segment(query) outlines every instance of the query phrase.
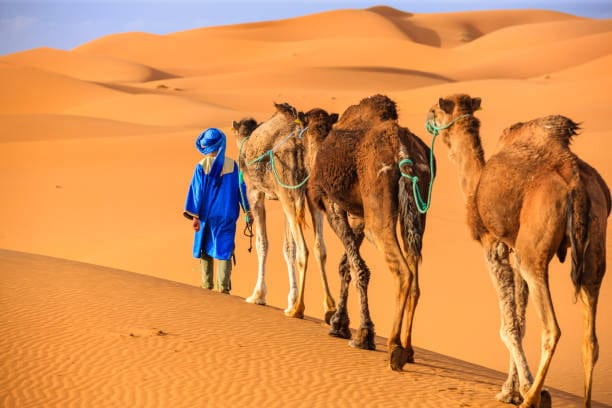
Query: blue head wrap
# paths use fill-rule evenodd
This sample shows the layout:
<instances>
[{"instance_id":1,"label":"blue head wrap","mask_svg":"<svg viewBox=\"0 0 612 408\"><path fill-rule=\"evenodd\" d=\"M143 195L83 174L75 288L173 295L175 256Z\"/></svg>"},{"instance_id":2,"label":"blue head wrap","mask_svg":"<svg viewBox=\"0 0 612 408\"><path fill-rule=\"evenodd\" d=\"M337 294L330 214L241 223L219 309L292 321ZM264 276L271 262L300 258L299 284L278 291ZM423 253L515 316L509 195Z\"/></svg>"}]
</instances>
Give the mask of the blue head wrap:
<instances>
[{"instance_id":1,"label":"blue head wrap","mask_svg":"<svg viewBox=\"0 0 612 408\"><path fill-rule=\"evenodd\" d=\"M200 134L196 140L195 145L198 151L199 151L203 154L208 154L217 152L216 156L214 160L209 174L213 177L219 177L223 168L226 146L226 137L222 131L216 128L209 128Z\"/></svg>"}]
</instances>

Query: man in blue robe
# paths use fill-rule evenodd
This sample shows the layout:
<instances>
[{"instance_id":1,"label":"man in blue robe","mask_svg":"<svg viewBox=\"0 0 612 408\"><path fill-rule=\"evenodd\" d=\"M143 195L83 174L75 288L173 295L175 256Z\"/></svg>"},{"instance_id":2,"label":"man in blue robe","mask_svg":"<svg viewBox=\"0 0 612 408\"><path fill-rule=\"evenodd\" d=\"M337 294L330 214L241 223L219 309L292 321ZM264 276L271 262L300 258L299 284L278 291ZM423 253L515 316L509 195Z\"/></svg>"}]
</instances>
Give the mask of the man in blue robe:
<instances>
[{"instance_id":1,"label":"man in blue robe","mask_svg":"<svg viewBox=\"0 0 612 408\"><path fill-rule=\"evenodd\" d=\"M229 293L231 289L231 259L235 246L236 223L239 216L240 205L247 215L247 222L250 222L250 210L246 195L246 187L239 175L238 167L235 161L225 156L226 138L221 130L214 128L209 128L200 134L196 140L195 146L204 156L196 165L188 192L183 215L193 221L193 227L195 231L193 250L193 256L200 259L202 274L202 288L213 289L213 259L218 260L217 282L216 290L225 293Z\"/></svg>"}]
</instances>

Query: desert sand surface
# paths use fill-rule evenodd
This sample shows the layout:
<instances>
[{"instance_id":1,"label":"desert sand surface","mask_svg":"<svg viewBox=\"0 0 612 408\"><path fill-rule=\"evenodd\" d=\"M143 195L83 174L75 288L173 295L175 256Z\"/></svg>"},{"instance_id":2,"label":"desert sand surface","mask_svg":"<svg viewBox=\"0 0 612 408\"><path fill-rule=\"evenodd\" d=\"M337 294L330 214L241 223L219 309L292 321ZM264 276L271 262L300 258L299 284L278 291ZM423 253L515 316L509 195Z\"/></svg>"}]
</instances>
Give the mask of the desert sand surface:
<instances>
[{"instance_id":1,"label":"desert sand surface","mask_svg":"<svg viewBox=\"0 0 612 408\"><path fill-rule=\"evenodd\" d=\"M504 377L503 373L423 349L417 349L418 357L410 370L400 373L383 368L387 359L385 339L377 338L377 352L347 348L345 340L326 336L326 324L312 317L301 320L285 318L279 308L251 306L238 296L230 296L180 283L95 265L0 249L3 306L0 310L4 333L0 340L2 407L156 406L191 407L195 406L228 407L336 407L359 406L396 407L500 407L491 397ZM550 388L557 407L575 407L581 402L577 396Z\"/></svg>"},{"instance_id":2,"label":"desert sand surface","mask_svg":"<svg viewBox=\"0 0 612 408\"><path fill-rule=\"evenodd\" d=\"M236 157L239 148L232 141L231 122L250 115L262 122L274 114L273 102L288 102L304 112L316 106L338 114L367 96L382 92L397 102L401 122L429 144L432 140L423 128L427 110L440 97L459 92L482 98L481 131L486 158L495 152L501 131L514 123L550 114L563 114L582 124L582 131L571 148L612 184L612 118L609 100L612 82L612 20L589 19L545 10L526 10L417 14L382 7L342 10L277 21L204 28L163 35L136 32L111 34L67 51L39 48L0 57L0 249L1 324L11 329L2 337L2 397L7 406L63 406L111 401L115 406L194 403L205 397L227 405L342 406L373 400L372 406L502 406L493 399L502 384L509 357L498 335L498 306L479 244L470 239L455 166L447 158L448 149L439 141L435 146L438 168L424 241L423 261L420 270L421 297L413 329L418 361L399 375L385 368L384 340L376 353L352 350L344 341L328 337L324 326L320 277L311 261L306 282L306 320L284 318L288 285L281 248L282 212L276 201L268 204L271 243L268 261L268 308L244 303L256 280L257 257L241 233L245 222L239 221L232 297L199 290L199 264L191 256L192 230L181 214L193 167L199 156L192 143L203 128L220 127L228 136L228 155ZM545 384L553 390L553 406L577 406L583 393L581 307L574 299L567 263L551 262L550 286L562 334ZM599 359L594 375L593 400L612 406L612 285L609 278L602 283L598 315ZM361 250L371 270L370 305L378 336L384 337L390 332L393 284L381 254L367 241ZM539 360L540 323L530 305L525 348L533 371ZM328 276L334 297L338 292L337 266L342 252L339 239L327 228ZM348 303L353 325L358 322L357 293L352 289Z\"/></svg>"}]
</instances>

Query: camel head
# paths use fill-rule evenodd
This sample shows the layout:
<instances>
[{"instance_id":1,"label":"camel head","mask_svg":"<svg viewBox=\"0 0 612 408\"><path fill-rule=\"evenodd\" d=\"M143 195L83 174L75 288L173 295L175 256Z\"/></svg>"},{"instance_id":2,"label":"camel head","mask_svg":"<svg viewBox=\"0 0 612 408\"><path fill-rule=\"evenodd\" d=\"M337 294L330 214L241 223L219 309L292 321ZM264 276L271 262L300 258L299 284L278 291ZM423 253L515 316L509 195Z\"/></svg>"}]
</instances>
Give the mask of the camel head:
<instances>
[{"instance_id":1,"label":"camel head","mask_svg":"<svg viewBox=\"0 0 612 408\"><path fill-rule=\"evenodd\" d=\"M235 134L238 145L240 145L244 139L248 138L252 133L259 125L254 118L244 118L237 122L235 121L232 122L232 127Z\"/></svg>"},{"instance_id":2,"label":"camel head","mask_svg":"<svg viewBox=\"0 0 612 408\"><path fill-rule=\"evenodd\" d=\"M465 118L475 118L473 115L475 111L479 110L481 106L481 98L473 98L465 94L456 94L443 98L439 98L438 103L429 110L427 117L426 127L430 133L437 135L438 133L442 135L443 142L449 147L451 147L451 142L450 137L453 128L475 125L479 125L479 120L473 121L461 120Z\"/></svg>"},{"instance_id":3,"label":"camel head","mask_svg":"<svg viewBox=\"0 0 612 408\"><path fill-rule=\"evenodd\" d=\"M324 139L331 130L334 123L336 123L338 119L338 114L336 113L328 114L325 110L318 108L314 108L305 113L299 111L299 119L306 128L307 126L309 136L314 136L314 140L318 142Z\"/></svg>"}]
</instances>

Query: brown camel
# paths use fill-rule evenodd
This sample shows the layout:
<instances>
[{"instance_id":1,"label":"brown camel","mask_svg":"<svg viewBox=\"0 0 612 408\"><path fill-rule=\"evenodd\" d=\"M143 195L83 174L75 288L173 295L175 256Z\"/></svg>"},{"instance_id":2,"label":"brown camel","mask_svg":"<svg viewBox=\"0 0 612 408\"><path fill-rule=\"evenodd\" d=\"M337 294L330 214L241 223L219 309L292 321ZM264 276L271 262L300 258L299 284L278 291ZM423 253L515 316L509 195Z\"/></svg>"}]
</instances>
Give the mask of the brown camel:
<instances>
[{"instance_id":1,"label":"brown camel","mask_svg":"<svg viewBox=\"0 0 612 408\"><path fill-rule=\"evenodd\" d=\"M280 201L285 217L285 229L283 251L288 270L289 282L288 305L284 312L289 317L304 318L304 285L307 266L308 254L303 232L305 206L309 204L305 191L305 183L308 179L309 155L306 140L313 134L320 131L326 134L337 119L337 114L329 115L324 110L312 110L311 115L318 113L327 121L323 128L305 127L304 121L307 116L288 104L274 104L277 110L270 119L259 125L253 118L247 118L233 124L240 150L239 157L239 166L243 170L256 230L256 246L258 257L258 278L252 294L246 301L257 304L266 304L267 287L265 280L265 267L268 249L266 225L265 198ZM325 319L328 323L336 309L334 300L330 293L325 270L326 250L323 238L323 214L316 208L309 208L315 233L314 251L320 272L325 295L324 304ZM296 281L296 268L299 276L299 287Z\"/></svg>"},{"instance_id":2,"label":"brown camel","mask_svg":"<svg viewBox=\"0 0 612 408\"><path fill-rule=\"evenodd\" d=\"M548 264L555 255L563 262L568 248L571 248L571 278L583 306L585 325L583 356L585 375L585 406L590 407L593 368L598 356L598 344L595 328L597 300L606 262L606 227L611 205L609 189L597 171L576 156L568 147L579 129L577 124L563 116L549 116L517 124L505 130L500 140L500 151L485 162L479 134L480 123L473 113L480 108L481 100L467 95L454 95L440 100L428 113L428 128L439 133L450 150L449 157L458 165L460 184L467 202L468 225L474 238L482 244L492 279L498 295L501 314L500 336L511 354L509 375L496 399L520 405L524 407L550 406L550 395L542 387L560 335L548 283ZM540 363L534 380L529 369L521 343L525 332L525 308L530 294L543 325Z\"/></svg>"},{"instance_id":3,"label":"brown camel","mask_svg":"<svg viewBox=\"0 0 612 408\"><path fill-rule=\"evenodd\" d=\"M332 317L330 335L346 338L351 338L347 309L348 285L353 278L360 295L361 321L355 337L349 344L362 349L375 349L374 325L370 317L367 294L370 272L358 251L365 235L372 238L376 246L384 252L388 267L396 281L394 324L388 342L389 363L392 369L401 370L406 362L414 362L411 338L414 313L419 298L418 267L421 256L422 237L425 226L425 215L419 213L413 194L413 179L416 184L415 191L427 191L431 177L428 147L407 129L399 126L395 103L385 96L377 95L365 99L345 111L326 138L318 141L317 152L309 183L309 194L316 205L325 210L329 222L344 245L345 253L340 265L341 288L337 313ZM396 231L398 219L403 247L400 246Z\"/></svg>"}]
</instances>

